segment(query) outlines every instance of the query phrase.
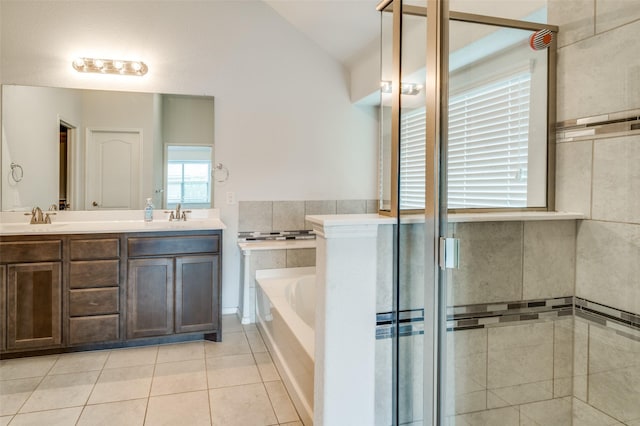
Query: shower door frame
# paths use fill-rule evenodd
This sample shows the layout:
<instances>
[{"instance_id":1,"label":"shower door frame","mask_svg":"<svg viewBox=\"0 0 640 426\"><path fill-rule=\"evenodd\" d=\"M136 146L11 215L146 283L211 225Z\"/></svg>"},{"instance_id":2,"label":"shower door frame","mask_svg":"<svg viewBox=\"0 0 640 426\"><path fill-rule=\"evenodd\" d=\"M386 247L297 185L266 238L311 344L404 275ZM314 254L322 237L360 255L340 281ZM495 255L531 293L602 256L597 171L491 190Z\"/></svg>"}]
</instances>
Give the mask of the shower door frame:
<instances>
[{"instance_id":1,"label":"shower door frame","mask_svg":"<svg viewBox=\"0 0 640 426\"><path fill-rule=\"evenodd\" d=\"M397 218L394 242L393 325L393 410L392 421L394 425L399 424L398 400L399 392L398 372L400 324L400 290L399 279L401 258L399 236L402 215L417 212L400 210L399 163L401 95L402 21L403 14L425 17L427 21L426 83L426 112L425 211L425 249L424 266L425 270L423 358L423 422L425 426L442 424L445 400L442 390L442 378L446 376L446 334L442 332L446 327L446 270L444 266L444 241L448 222L447 215L447 182L449 54L449 21L458 21L532 31L547 29L556 34L559 26L461 12L449 11L449 0L426 0L427 7L403 5L403 0L382 0L377 7L378 12L393 12L391 143L391 211L379 212ZM547 205L543 208L518 208L467 209L472 212L521 211L553 211L555 206L555 146L557 41L555 36L547 51Z\"/></svg>"}]
</instances>

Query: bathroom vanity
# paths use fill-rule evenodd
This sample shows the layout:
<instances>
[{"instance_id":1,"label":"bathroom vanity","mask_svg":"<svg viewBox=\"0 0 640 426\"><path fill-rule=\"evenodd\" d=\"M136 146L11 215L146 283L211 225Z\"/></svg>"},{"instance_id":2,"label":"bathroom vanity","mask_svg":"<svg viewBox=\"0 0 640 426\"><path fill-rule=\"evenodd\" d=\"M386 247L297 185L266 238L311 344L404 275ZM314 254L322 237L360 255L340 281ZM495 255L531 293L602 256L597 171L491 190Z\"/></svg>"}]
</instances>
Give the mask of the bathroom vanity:
<instances>
[{"instance_id":1,"label":"bathroom vanity","mask_svg":"<svg viewBox=\"0 0 640 426\"><path fill-rule=\"evenodd\" d=\"M223 225L216 217L188 222L146 222L133 220L58 222L48 225L29 225L25 232L21 225L2 222L0 226L0 343L3 357L25 353L90 349L205 338L221 341L221 254Z\"/></svg>"}]
</instances>

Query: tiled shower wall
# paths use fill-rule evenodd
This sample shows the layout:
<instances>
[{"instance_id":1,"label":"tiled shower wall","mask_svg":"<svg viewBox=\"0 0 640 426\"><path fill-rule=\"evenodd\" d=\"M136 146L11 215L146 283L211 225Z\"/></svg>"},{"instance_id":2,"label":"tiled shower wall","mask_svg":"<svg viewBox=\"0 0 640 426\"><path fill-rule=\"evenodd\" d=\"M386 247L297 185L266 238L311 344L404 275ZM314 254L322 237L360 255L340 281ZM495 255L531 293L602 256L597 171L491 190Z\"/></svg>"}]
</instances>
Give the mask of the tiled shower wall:
<instances>
[{"instance_id":1,"label":"tiled shower wall","mask_svg":"<svg viewBox=\"0 0 640 426\"><path fill-rule=\"evenodd\" d=\"M619 134L615 136L557 143L556 192L557 210L582 212L588 220L578 221L576 253L576 296L636 315L640 313L640 134ZM632 0L551 0L549 4L549 22L560 24L558 63L558 121L588 117L640 108L640 56L634 53L640 51L640 2ZM574 413L579 413L578 408L590 407L605 417L592 424L617 424L640 425L640 330L640 325L631 328L604 326L597 321L584 319L577 314L574 329L575 348L573 393Z\"/></svg>"},{"instance_id":2,"label":"tiled shower wall","mask_svg":"<svg viewBox=\"0 0 640 426\"><path fill-rule=\"evenodd\" d=\"M448 305L458 307L449 311L477 312L479 320L449 321L447 334L446 397L446 424L451 425L623 425L640 426L640 408L636 402L640 391L640 319L625 314L612 322L613 312L604 308L603 315L588 313L593 306L575 297L576 306L587 308L584 315L573 316L577 232L581 221L563 221L463 223L451 224L450 233L461 240L461 266L449 274ZM423 335L400 336L400 412L402 425L422 420L422 385ZM408 260L402 268L402 309L419 309L423 300L423 278L422 261L424 242L420 225L405 225L401 232L401 249ZM377 343L376 421L380 425L391 424L391 338L378 338ZM379 261L378 312L386 312L391 306L389 263ZM382 227L378 252L379 259L390 259L393 226ZM560 309L548 309L558 303Z\"/></svg>"},{"instance_id":3,"label":"tiled shower wall","mask_svg":"<svg viewBox=\"0 0 640 426\"><path fill-rule=\"evenodd\" d=\"M448 306L468 306L470 311L485 309L487 320L491 311L506 310L507 302L511 302L511 314L494 315L487 326L475 324L447 331L447 351L450 356L446 370L448 389L446 413L450 424L520 424L521 412L528 412L533 417L537 416L540 401L561 401L571 407L573 339L571 315L561 316L542 307L533 320L530 311L513 308L527 301L539 306L542 301L557 299L566 304L564 297L571 299L573 294L575 262L576 220L565 221L450 223L449 234L461 240L460 268L449 273ZM404 264L401 268L401 310L418 309L423 306L424 273L423 268L424 241L422 224L402 225L400 236L401 251ZM401 422L408 424L422 419L422 335L401 336L400 403ZM379 338L377 342L377 424L390 425L391 365L391 338ZM378 251L378 313L390 311L392 302L390 262L382 263L381 259L392 259L393 226L384 226L380 231ZM565 308L563 314L571 314L571 308Z\"/></svg>"},{"instance_id":4,"label":"tiled shower wall","mask_svg":"<svg viewBox=\"0 0 640 426\"><path fill-rule=\"evenodd\" d=\"M305 200L303 201L239 201L239 232L268 232L298 230L312 230L311 224L305 220L305 215L348 214L378 213L378 200Z\"/></svg>"}]
</instances>

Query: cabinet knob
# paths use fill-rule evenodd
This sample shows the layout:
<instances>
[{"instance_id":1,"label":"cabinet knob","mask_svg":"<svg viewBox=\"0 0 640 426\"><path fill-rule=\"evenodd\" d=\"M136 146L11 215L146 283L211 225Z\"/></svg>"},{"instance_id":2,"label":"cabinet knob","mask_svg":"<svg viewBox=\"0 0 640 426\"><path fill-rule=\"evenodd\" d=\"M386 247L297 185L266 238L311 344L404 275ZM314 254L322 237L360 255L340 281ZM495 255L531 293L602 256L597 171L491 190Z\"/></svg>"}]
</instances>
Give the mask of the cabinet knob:
<instances>
[{"instance_id":1,"label":"cabinet knob","mask_svg":"<svg viewBox=\"0 0 640 426\"><path fill-rule=\"evenodd\" d=\"M95 201L93 201L92 204L92 206L97 207L98 205L99 204Z\"/></svg>"}]
</instances>

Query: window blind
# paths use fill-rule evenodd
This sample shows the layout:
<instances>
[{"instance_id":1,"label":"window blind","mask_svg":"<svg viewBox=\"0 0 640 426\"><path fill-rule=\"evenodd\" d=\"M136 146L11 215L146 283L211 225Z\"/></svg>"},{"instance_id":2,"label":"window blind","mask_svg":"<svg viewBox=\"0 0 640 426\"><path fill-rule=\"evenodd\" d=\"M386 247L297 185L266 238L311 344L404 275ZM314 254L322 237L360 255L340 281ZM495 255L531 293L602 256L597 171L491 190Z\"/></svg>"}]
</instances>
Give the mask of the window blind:
<instances>
[{"instance_id":1,"label":"window blind","mask_svg":"<svg viewBox=\"0 0 640 426\"><path fill-rule=\"evenodd\" d=\"M527 71L515 74L507 78L461 92L450 97L448 145L448 208L472 208L527 207L527 181L529 113L531 74ZM401 116L400 161L400 208L404 210L411 209L424 209L425 183L425 136L426 112L424 108L408 111Z\"/></svg>"},{"instance_id":2,"label":"window blind","mask_svg":"<svg viewBox=\"0 0 640 426\"><path fill-rule=\"evenodd\" d=\"M425 108L419 108L405 113L401 116L400 125L400 155L399 159L400 177L400 191L399 189L400 210L406 210L417 209L421 210L425 208L425 175L426 153L426 112Z\"/></svg>"},{"instance_id":3,"label":"window blind","mask_svg":"<svg viewBox=\"0 0 640 426\"><path fill-rule=\"evenodd\" d=\"M527 207L527 177L531 73L526 71L498 81L460 93L450 98L448 144L448 208L509 207Z\"/></svg>"}]
</instances>

